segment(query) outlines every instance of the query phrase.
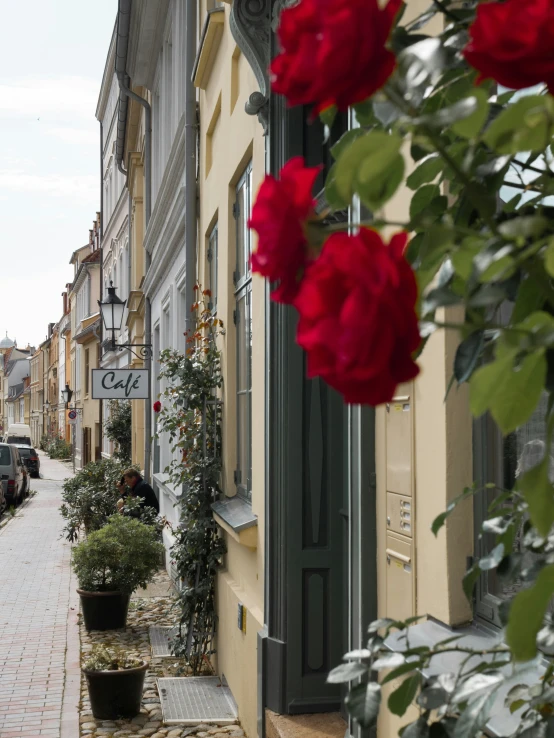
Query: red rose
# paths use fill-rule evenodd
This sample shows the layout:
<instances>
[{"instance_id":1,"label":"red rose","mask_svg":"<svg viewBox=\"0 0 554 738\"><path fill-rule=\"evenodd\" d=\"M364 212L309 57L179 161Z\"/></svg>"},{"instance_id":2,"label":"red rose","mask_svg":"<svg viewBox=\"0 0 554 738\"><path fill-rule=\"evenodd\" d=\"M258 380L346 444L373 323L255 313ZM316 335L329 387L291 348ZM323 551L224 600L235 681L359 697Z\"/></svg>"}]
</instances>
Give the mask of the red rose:
<instances>
[{"instance_id":1,"label":"red rose","mask_svg":"<svg viewBox=\"0 0 554 738\"><path fill-rule=\"evenodd\" d=\"M299 4L282 11L278 35L282 51L271 63L272 84L273 90L286 96L290 105L315 104L315 113L334 105L342 110L371 96L385 84L395 68L395 55L385 47L402 0L389 0L384 8L379 7L379 0L302 0Z\"/></svg>"},{"instance_id":2,"label":"red rose","mask_svg":"<svg viewBox=\"0 0 554 738\"><path fill-rule=\"evenodd\" d=\"M161 411L162 405L160 401L158 400L153 403L153 408L154 412L158 413Z\"/></svg>"},{"instance_id":3,"label":"red rose","mask_svg":"<svg viewBox=\"0 0 554 738\"><path fill-rule=\"evenodd\" d=\"M296 340L307 352L309 377L319 376L343 395L347 403L377 405L391 400L397 384L413 379L420 370L411 357L421 342L416 313L417 288L415 276L404 256L408 236L404 232L396 234L387 246L376 231L364 228L355 236L337 232L325 242L320 258L308 267L295 302L300 315Z\"/></svg>"},{"instance_id":4,"label":"red rose","mask_svg":"<svg viewBox=\"0 0 554 738\"><path fill-rule=\"evenodd\" d=\"M259 237L256 251L251 255L252 270L279 284L272 294L272 298L280 303L291 304L298 290L298 285L305 267L309 259L308 244L304 229L305 224L314 212L313 186L320 169L319 167L305 168L302 157L295 157L286 163L281 171L279 181L272 176L266 177L259 190L249 223L249 227L256 231Z\"/></svg>"},{"instance_id":5,"label":"red rose","mask_svg":"<svg viewBox=\"0 0 554 738\"><path fill-rule=\"evenodd\" d=\"M470 40L463 53L469 64L479 72L478 82L491 78L502 85L510 88L521 89L545 82L550 92L554 92L554 0L508 0L502 3L496 2L480 3L477 9L476 18L469 30Z\"/></svg>"}]
</instances>

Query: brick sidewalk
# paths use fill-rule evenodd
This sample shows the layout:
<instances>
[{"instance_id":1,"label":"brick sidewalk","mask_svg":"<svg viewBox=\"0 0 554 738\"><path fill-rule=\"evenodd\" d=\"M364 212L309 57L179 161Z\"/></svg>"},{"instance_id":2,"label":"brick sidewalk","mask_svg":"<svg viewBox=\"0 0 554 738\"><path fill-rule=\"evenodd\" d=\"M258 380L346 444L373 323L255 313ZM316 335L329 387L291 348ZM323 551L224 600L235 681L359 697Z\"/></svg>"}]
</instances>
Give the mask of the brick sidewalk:
<instances>
[{"instance_id":1,"label":"brick sidewalk","mask_svg":"<svg viewBox=\"0 0 554 738\"><path fill-rule=\"evenodd\" d=\"M62 707L64 724L71 722L71 712L77 710L78 692L76 698L73 683L75 674L68 681L70 695L63 696L66 683L66 654L72 667L78 642L76 632L75 602L70 567L70 545L59 536L63 526L59 511L62 480L71 474L61 464L41 455L41 471L44 479L32 480L32 488L38 492L0 532L0 558L2 570L0 578L0 738L44 736L62 736Z\"/></svg>"}]
</instances>

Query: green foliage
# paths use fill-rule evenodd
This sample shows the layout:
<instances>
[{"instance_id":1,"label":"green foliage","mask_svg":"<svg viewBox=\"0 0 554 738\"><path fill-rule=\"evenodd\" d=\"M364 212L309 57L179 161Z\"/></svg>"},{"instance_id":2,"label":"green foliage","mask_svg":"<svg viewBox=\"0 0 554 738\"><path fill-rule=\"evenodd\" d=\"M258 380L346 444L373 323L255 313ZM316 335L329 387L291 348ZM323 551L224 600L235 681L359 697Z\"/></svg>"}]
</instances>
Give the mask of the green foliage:
<instances>
[{"instance_id":1,"label":"green foliage","mask_svg":"<svg viewBox=\"0 0 554 738\"><path fill-rule=\"evenodd\" d=\"M127 400L109 400L109 415L104 424L104 430L108 439L115 443L114 457L125 467L131 463L132 447L132 411L131 402Z\"/></svg>"},{"instance_id":2,"label":"green foliage","mask_svg":"<svg viewBox=\"0 0 554 738\"><path fill-rule=\"evenodd\" d=\"M326 179L325 194L331 209L346 210L356 197L375 215L365 223L378 229L402 228L413 235L406 255L417 276L422 333L426 337L439 328L458 331L459 343L452 369L453 381L469 384L471 410L475 416L489 415L505 435L529 422L545 393L549 396L545 421L549 428L544 457L532 468L520 471L514 490L487 489L496 496L480 535L493 542L467 572L462 585L469 599L485 573L493 572L508 593L502 613L507 643L483 652L446 640L432 647L410 646L409 622L380 621L370 626L367 646L329 674L329 682L353 682L345 703L350 714L363 728L375 725L381 704L381 684L396 678L404 678L389 697L387 709L402 716L412 701L418 705L420 717L400 731L403 738L470 738L481 734L500 691L521 667L518 662L535 658L539 649L547 659L544 679L535 685L528 674L508 702L510 709L519 710L517 734L530 738L554 735L554 624L551 614L554 590L554 489L551 459L554 417L554 211L549 203L554 195L553 146L554 126L554 97L545 90L499 94L490 82L475 86L476 74L466 65L461 54L478 4L441 0L393 32L390 43L398 57L395 73L381 91L353 108L360 127L345 134L330 150L335 161ZM403 183L412 191L406 222L387 221L383 209ZM472 484L433 522L432 533L437 536L459 504L485 491ZM461 655L457 673L437 673L435 657L446 652ZM383 643L394 629L403 643L403 653L391 655ZM434 19L438 35L426 36L426 24ZM358 223L333 224L333 231L355 227Z\"/></svg>"},{"instance_id":3,"label":"green foliage","mask_svg":"<svg viewBox=\"0 0 554 738\"><path fill-rule=\"evenodd\" d=\"M55 459L70 459L72 455L72 445L61 438L57 437L46 437L45 445L44 449L50 458Z\"/></svg>"},{"instance_id":4,"label":"green foliage","mask_svg":"<svg viewBox=\"0 0 554 738\"><path fill-rule=\"evenodd\" d=\"M109 517L117 511L118 492L115 484L120 480L123 469L122 465L114 459L106 459L101 461L91 462L63 483L62 504L59 511L66 522L64 532L68 540L75 541L81 532L89 533L98 529L105 525Z\"/></svg>"},{"instance_id":5,"label":"green foliage","mask_svg":"<svg viewBox=\"0 0 554 738\"><path fill-rule=\"evenodd\" d=\"M196 324L194 330L187 332L187 352L183 354L175 350L167 350L161 353L161 376L168 384L162 398L162 410L158 417L158 430L168 434L175 458L166 469L173 484L183 488L181 503L181 525L173 531L176 541L170 552L182 584L177 597L180 614L180 633L173 645L175 655L186 657L194 675L201 672L209 655L213 653L213 637L216 625L215 580L226 547L213 518L211 505L220 495L222 404L218 398L218 390L222 387L221 356L216 342L223 331L221 321L212 315L202 298L193 308Z\"/></svg>"},{"instance_id":6,"label":"green foliage","mask_svg":"<svg viewBox=\"0 0 554 738\"><path fill-rule=\"evenodd\" d=\"M158 541L155 529L127 516L117 514L112 516L102 528L93 532L73 549L72 565L75 572L81 589L94 592L119 591L131 594L137 587L145 587L153 578L158 569L163 547Z\"/></svg>"}]
</instances>

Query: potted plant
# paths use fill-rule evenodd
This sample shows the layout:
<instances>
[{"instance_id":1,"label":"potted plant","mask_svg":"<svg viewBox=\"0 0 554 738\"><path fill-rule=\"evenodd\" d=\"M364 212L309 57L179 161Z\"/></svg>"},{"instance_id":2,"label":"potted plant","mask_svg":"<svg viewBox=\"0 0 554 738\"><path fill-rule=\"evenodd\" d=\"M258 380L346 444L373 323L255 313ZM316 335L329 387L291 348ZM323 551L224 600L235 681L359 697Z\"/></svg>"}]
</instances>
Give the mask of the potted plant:
<instances>
[{"instance_id":1,"label":"potted plant","mask_svg":"<svg viewBox=\"0 0 554 738\"><path fill-rule=\"evenodd\" d=\"M105 630L125 627L130 596L137 587L146 587L158 569L163 545L158 542L155 528L130 517L114 514L103 528L92 533L74 549L72 565L77 576L84 620L87 630Z\"/></svg>"},{"instance_id":2,"label":"potted plant","mask_svg":"<svg viewBox=\"0 0 554 738\"><path fill-rule=\"evenodd\" d=\"M120 718L131 718L137 715L140 711L141 700L145 676L148 666L146 662L129 654L120 648L109 648L99 644L94 646L82 669L86 677L93 716L97 719L108 720L114 720Z\"/></svg>"}]
</instances>

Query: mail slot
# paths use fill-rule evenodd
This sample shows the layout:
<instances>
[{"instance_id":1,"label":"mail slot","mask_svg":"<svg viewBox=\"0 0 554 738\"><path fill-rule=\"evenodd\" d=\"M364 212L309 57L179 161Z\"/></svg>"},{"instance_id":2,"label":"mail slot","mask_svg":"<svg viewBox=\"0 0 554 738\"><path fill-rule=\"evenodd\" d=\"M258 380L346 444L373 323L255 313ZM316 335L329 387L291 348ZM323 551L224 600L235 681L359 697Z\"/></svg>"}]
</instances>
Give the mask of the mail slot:
<instances>
[{"instance_id":1,"label":"mail slot","mask_svg":"<svg viewBox=\"0 0 554 738\"><path fill-rule=\"evenodd\" d=\"M386 538L386 559L387 563L386 576L386 616L393 619L404 620L414 615L413 591L414 574L413 557L413 545L411 540L388 534Z\"/></svg>"},{"instance_id":2,"label":"mail slot","mask_svg":"<svg viewBox=\"0 0 554 738\"><path fill-rule=\"evenodd\" d=\"M386 408L386 446L387 460L386 464L387 474L387 491L408 496L412 496L412 467L413 461L412 457L413 435L413 385L410 383L399 387L396 394Z\"/></svg>"}]
</instances>

